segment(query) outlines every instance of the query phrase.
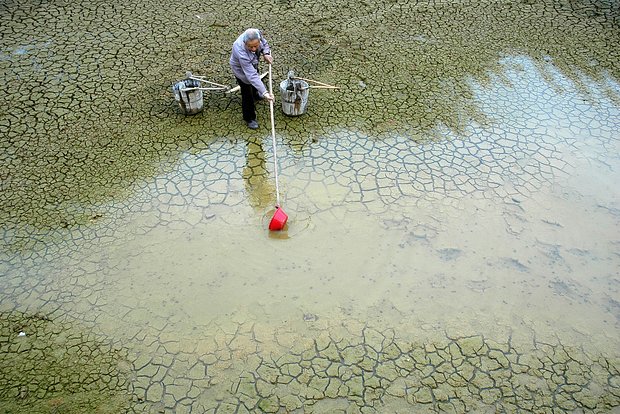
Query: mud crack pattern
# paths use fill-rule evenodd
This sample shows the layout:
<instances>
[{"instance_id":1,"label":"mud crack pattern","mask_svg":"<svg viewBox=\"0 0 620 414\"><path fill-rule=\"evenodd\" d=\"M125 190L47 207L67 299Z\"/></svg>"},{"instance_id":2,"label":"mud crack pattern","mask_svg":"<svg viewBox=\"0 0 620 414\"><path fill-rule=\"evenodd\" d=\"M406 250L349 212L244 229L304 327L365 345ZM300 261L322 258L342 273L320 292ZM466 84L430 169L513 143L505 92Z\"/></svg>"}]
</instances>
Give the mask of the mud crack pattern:
<instances>
[{"instance_id":1,"label":"mud crack pattern","mask_svg":"<svg viewBox=\"0 0 620 414\"><path fill-rule=\"evenodd\" d=\"M582 351L560 344L534 342L529 349L514 347L510 342L498 343L480 336L452 337L448 334L439 342L420 344L399 340L391 330L382 332L365 326L358 333L358 340L351 341L350 337L322 335L313 340L295 344L287 354L266 354L258 343L253 343L257 352L240 355L238 345L244 330L252 330L253 326L239 326L238 334L219 339L232 345L229 349L210 350L200 360L189 362L180 357L182 368L166 366L167 370L181 372L186 368L189 374L177 380L195 390L186 398L194 401L193 410L210 413L223 412L331 412L338 413L369 412L409 412L413 408L427 412L536 412L547 413L575 411L607 412L620 403L619 372L617 362L589 356ZM164 410L181 410L184 398L173 397L175 387L152 383L136 389L139 396L162 398ZM242 361L245 368L233 385L218 383L216 371L225 367L229 369ZM210 385L205 391L199 391L205 381ZM148 372L155 370L156 365L142 368ZM286 343L286 334L277 339ZM348 321L352 327L359 324L355 321ZM338 332L338 328L332 327L331 332ZM171 354L167 360L175 360Z\"/></svg>"},{"instance_id":2,"label":"mud crack pattern","mask_svg":"<svg viewBox=\"0 0 620 414\"><path fill-rule=\"evenodd\" d=\"M524 205L543 189L558 187L568 204L590 197L584 190L617 177L620 122L620 11L617 1L320 1L283 0L260 5L260 18L244 4L231 5L229 1L157 3L129 0L120 5L107 2L4 1L0 6L0 212L0 412L220 413L529 412L612 412L620 406L620 369L617 349L589 348L587 329L580 340L554 339L555 323L542 304L537 320L528 319L509 293L530 296L547 288L573 314L580 304L604 305L604 325L616 338L620 321L617 236L606 233L619 225L620 205L600 189L587 215L605 215L591 241L582 234L591 222L561 220ZM310 238L288 262L257 266L281 251L261 240L223 237L240 227L256 228L272 206L275 191L266 106L259 104L260 133L246 131L241 121L238 95L206 94L204 112L191 118L179 114L169 88L189 70L218 82L233 84L227 62L231 42L244 28L259 25L274 49L276 77L284 77L288 70L340 86L336 91L312 90L308 113L299 119L276 114L282 191L295 227L312 229L311 217L333 224L355 214L366 215L383 230L330 241L327 237ZM448 220L471 200L478 202L466 220L475 223L479 207L498 211L503 237L488 240L508 247L497 254L482 243L481 254L459 244L438 242ZM453 293L496 305L465 317L468 326L453 330L418 318L428 304ZM308 303L327 302L332 292L314 285L334 286L341 278L343 298L349 290L368 297L384 283L395 283L377 307L353 306L344 299L332 313L307 308ZM514 313L511 326L494 333L493 311L510 302ZM564 184L583 166L604 173L574 189ZM419 300L419 307L405 313L387 300L402 293L406 304ZM592 290L582 278L602 280L603 293ZM375 272L368 268L383 257L396 259ZM324 247L344 253L317 257L310 253ZM418 266L417 262L439 260L440 268ZM501 284L517 283L515 291L498 291ZM462 264L472 255L479 260L467 269ZM469 241L459 226L451 235ZM286 313L268 307L281 301ZM369 237L370 249L354 238ZM381 242L396 232L395 244ZM420 218L423 210L432 211L430 220ZM529 335L512 334L524 325ZM488 297L504 293L503 303ZM355 258L337 267L346 254Z\"/></svg>"}]
</instances>

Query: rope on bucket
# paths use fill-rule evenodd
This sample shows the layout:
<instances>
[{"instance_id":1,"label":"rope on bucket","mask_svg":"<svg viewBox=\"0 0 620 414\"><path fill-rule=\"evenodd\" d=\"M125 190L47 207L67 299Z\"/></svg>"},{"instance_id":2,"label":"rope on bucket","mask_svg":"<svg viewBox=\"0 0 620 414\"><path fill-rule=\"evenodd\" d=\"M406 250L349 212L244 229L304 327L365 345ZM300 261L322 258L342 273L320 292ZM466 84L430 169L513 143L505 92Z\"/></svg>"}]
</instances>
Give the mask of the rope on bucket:
<instances>
[{"instance_id":1,"label":"rope on bucket","mask_svg":"<svg viewBox=\"0 0 620 414\"><path fill-rule=\"evenodd\" d=\"M276 145L275 129L274 110L274 103L272 98L270 101L270 114L271 118L272 138L273 150L274 158L274 169L276 192L276 207L280 207L279 181L278 178L278 167ZM272 81L272 66L273 65L269 64L269 92L273 98Z\"/></svg>"}]
</instances>

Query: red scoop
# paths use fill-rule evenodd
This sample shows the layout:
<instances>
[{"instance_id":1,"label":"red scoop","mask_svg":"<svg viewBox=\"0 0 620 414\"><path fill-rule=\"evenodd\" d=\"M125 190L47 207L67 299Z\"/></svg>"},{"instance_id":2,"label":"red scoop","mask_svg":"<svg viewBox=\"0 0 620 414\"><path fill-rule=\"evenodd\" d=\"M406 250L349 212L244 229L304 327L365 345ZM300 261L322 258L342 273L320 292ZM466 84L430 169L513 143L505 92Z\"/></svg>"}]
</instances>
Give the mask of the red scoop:
<instances>
[{"instance_id":1,"label":"red scoop","mask_svg":"<svg viewBox=\"0 0 620 414\"><path fill-rule=\"evenodd\" d=\"M281 207L277 207L275 212L269 224L269 231L278 231L282 230L285 225L287 221L288 217Z\"/></svg>"}]
</instances>

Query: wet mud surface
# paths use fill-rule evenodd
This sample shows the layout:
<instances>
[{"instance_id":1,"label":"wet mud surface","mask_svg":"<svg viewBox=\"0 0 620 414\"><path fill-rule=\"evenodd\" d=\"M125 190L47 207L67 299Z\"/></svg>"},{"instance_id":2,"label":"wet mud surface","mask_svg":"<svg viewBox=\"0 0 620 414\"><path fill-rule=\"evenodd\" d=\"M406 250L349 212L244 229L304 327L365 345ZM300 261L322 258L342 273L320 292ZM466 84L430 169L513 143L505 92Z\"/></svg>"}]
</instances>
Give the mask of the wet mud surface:
<instances>
[{"instance_id":1,"label":"wet mud surface","mask_svg":"<svg viewBox=\"0 0 620 414\"><path fill-rule=\"evenodd\" d=\"M620 258L618 181L620 168L620 5L615 1L397 2L368 3L280 1L261 5L259 15L223 2L174 4L10 1L0 5L0 160L0 413L159 412L173 413L574 412L616 412L620 406ZM223 84L235 84L226 62L235 36L249 26L261 26L274 49L274 85L290 71L340 87L336 90L311 90L306 114L295 118L276 112L280 189L289 222L284 232L268 233L275 192L268 105L258 104L259 131L247 130L241 119L240 95L205 94L205 111L188 118L180 113L169 88L189 70Z\"/></svg>"}]
</instances>

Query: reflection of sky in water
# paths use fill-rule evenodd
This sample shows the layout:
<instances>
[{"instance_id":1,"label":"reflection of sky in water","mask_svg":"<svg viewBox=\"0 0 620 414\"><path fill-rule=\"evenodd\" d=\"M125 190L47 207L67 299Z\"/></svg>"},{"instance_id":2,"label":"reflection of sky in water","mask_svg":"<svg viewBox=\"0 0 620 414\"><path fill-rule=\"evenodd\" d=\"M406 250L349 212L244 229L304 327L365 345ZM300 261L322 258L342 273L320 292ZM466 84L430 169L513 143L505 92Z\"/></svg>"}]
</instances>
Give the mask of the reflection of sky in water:
<instances>
[{"instance_id":1,"label":"reflection of sky in water","mask_svg":"<svg viewBox=\"0 0 620 414\"><path fill-rule=\"evenodd\" d=\"M501 341L506 337L558 341L616 358L620 312L618 289L618 199L620 88L613 67L605 69L584 50L563 57L555 43L540 55L515 46L515 54L489 48L476 60L454 45L455 33L429 30L425 14L409 37L420 61L413 68L398 60L399 43L380 48L334 48L356 38L373 43L362 18L338 31L330 18L317 19L316 45L341 66L292 58L291 45L281 42L281 58L288 64L343 87L342 93L318 92L311 94L309 114L297 119L276 115L282 203L289 216L289 230L274 238L265 229L275 201L271 144L267 127L252 135L237 128L238 98L208 96L205 113L187 119L175 113L162 84L134 86L144 81L139 71L129 73L129 96L103 70L124 71L124 54L101 65L91 55L60 70L47 68L35 48L54 61L58 46L51 41L31 49L24 41L3 49L0 62L12 88L22 73L41 74L49 89L25 92L25 85L2 101L17 112L0 117L0 132L11 132L5 157L11 164L3 174L2 211L5 221L0 310L43 311L88 325L128 347L141 358L150 353L199 358L213 350L218 362L206 363L229 391L230 378L254 369L246 358L258 337L262 354L285 355L299 343L346 326L349 341L357 336L356 325L392 328L403 341L478 334ZM224 77L218 65L191 56L197 46L192 41L182 53L188 64ZM135 388L141 390L184 368L176 366L167 374L144 373ZM224 42L217 16L199 14L214 32L206 42ZM179 68L167 62L147 73L167 80ZM369 20L400 22L394 9L380 9ZM96 72L99 85L75 87L69 80L85 80ZM393 37L385 23L376 35L382 42ZM267 107L259 105L259 120L266 126ZM16 145L23 133L37 145ZM233 349L237 358L235 364L221 355ZM140 93L154 96L150 102L135 102ZM50 108L37 107L36 98L50 100ZM96 106L98 99L131 97ZM369 60L390 58L386 65L370 65ZM463 51L471 53L473 45L464 37ZM143 392L149 402L157 402L156 393ZM416 87L400 88L409 76ZM137 46L147 56L151 46ZM114 36L101 39L112 47ZM37 119L30 128L24 120ZM412 4L398 8L409 12Z\"/></svg>"}]
</instances>

